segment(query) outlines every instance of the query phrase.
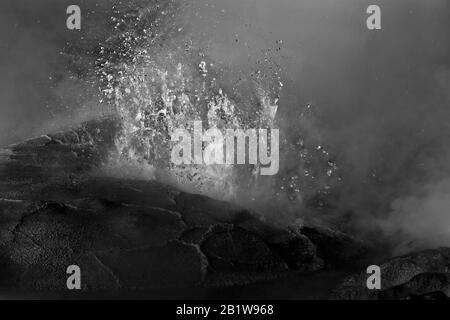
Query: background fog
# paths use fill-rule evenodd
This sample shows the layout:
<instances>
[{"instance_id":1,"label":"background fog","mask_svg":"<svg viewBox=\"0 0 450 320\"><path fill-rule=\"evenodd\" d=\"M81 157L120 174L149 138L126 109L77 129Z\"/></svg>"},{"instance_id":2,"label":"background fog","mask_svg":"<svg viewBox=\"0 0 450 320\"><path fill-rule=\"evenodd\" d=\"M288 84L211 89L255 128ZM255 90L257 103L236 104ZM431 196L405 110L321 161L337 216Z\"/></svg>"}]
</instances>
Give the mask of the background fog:
<instances>
[{"instance_id":1,"label":"background fog","mask_svg":"<svg viewBox=\"0 0 450 320\"><path fill-rule=\"evenodd\" d=\"M376 237L381 231L393 238L401 251L424 246L450 244L449 180L450 92L450 41L447 34L450 29L450 2L443 0L358 1L350 0L303 0L246 0L242 1L215 1L216 8L223 8L232 18L221 20L217 40L224 42L216 52L221 58L245 65L245 44L240 48L232 44L235 36L251 44L254 51L276 41L283 40L278 59L284 70L284 86L277 117L282 129L293 130L300 125L296 113L310 103L314 106L315 120L308 128L311 134L320 136L340 167L342 179L336 203L341 214L350 215L354 230L373 232ZM364 26L367 16L365 12L369 4L378 4L382 10L382 31L370 31Z\"/></svg>"}]
</instances>

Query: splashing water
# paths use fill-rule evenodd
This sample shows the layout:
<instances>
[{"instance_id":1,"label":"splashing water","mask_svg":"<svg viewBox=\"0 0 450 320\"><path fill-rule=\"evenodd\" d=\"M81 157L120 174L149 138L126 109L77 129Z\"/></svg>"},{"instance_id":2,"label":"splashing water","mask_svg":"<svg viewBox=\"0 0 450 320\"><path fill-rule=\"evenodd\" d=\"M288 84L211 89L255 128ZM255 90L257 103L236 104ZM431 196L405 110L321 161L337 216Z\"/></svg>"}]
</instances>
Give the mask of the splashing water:
<instances>
[{"instance_id":1,"label":"splashing water","mask_svg":"<svg viewBox=\"0 0 450 320\"><path fill-rule=\"evenodd\" d=\"M192 187L198 192L222 199L249 202L264 199L259 205L277 200L291 202L296 211L303 204L309 188L314 190L314 196L319 188L322 195L330 191L328 180L334 177L337 167L321 145L312 150L305 144L302 135L306 132L298 133L294 140L290 137L282 137L280 153L285 153L286 164L278 177L259 177L257 165L193 165L173 166L170 157L172 145L170 134L174 129L185 129L192 132L194 121L202 121L204 129L216 128L223 132L227 129L277 128L276 113L283 85L281 79L281 68L267 56L246 71L241 70L212 59L207 54L207 47L204 42L193 39L179 24L179 6L170 0L164 7L148 8L135 12L135 19L127 22L127 27L123 28L123 19L113 18L121 28L118 36L102 46L97 65L97 72L102 84L101 89L106 99L114 105L123 122L123 129L116 141L117 153L111 162L124 162L143 167L151 166L158 172L163 172L179 185ZM319 153L326 165L321 164L321 173L316 165ZM298 121L306 121L307 117L302 112Z\"/></svg>"}]
</instances>

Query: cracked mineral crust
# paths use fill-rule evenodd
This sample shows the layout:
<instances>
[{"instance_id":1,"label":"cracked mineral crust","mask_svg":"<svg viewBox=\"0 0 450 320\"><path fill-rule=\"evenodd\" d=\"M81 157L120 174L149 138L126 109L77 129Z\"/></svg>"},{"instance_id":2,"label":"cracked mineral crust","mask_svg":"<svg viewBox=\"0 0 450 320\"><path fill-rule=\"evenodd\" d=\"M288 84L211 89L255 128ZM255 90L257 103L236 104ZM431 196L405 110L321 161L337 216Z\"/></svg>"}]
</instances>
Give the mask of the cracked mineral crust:
<instances>
[{"instance_id":1,"label":"cracked mineral crust","mask_svg":"<svg viewBox=\"0 0 450 320\"><path fill-rule=\"evenodd\" d=\"M65 132L44 135L0 150L0 287L4 290L27 292L52 293L59 297L68 296L66 268L71 265L78 265L82 273L82 297L108 296L169 297L191 297L244 296L255 297L255 293L270 295L282 286L285 290L284 297L328 297L334 283L362 264L371 247L338 231L307 224L284 227L276 226L263 221L251 211L233 204L196 194L190 194L155 180L123 178L98 173L108 161L110 152L114 147L115 134L120 128L119 121L112 117L90 121ZM430 266L425 258L417 260L404 259L401 265L408 269L401 278L393 271L389 288L403 286L383 293L383 297L398 297L401 291L404 295L438 290L448 290L448 270ZM364 295L363 291L351 285L357 277L353 277L341 286L336 297L343 298ZM431 285L419 285L425 281ZM318 291L313 294L307 290Z\"/></svg>"}]
</instances>

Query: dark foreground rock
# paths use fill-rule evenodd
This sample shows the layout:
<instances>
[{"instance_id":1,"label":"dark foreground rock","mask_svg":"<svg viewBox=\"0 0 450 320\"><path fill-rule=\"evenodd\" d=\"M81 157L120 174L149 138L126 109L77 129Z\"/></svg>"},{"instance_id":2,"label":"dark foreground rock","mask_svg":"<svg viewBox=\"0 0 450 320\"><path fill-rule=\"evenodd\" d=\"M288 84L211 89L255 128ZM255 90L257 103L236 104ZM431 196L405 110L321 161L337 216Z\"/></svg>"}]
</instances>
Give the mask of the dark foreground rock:
<instances>
[{"instance_id":1,"label":"dark foreground rock","mask_svg":"<svg viewBox=\"0 0 450 320\"><path fill-rule=\"evenodd\" d=\"M450 248L442 248L434 250L427 250L420 252L410 254L392 259L380 265L381 273L381 290L368 290L366 286L366 280L369 276L363 271L353 275L345 279L338 287L332 297L339 299L428 299L432 300L439 299L445 299L450 296Z\"/></svg>"},{"instance_id":2,"label":"dark foreground rock","mask_svg":"<svg viewBox=\"0 0 450 320\"><path fill-rule=\"evenodd\" d=\"M116 119L103 119L87 123L79 128L62 133L47 135L5 148L0 150L0 288L7 290L50 292L66 292L66 268L70 265L79 265L82 272L82 293L101 292L118 293L159 289L171 292L181 292L180 288L188 288L184 297L190 297L199 287L205 290L202 294L210 297L213 288L239 287L241 291L252 284L268 287L272 279L291 287L292 296L298 296L295 278L311 279L315 284L320 275L336 268L358 264L370 251L367 246L346 235L329 229L306 225L296 225L286 228L277 227L264 222L251 212L235 205L206 197L183 192L155 181L117 178L99 173L114 145L115 134L120 128ZM319 293L309 296L322 297L327 293ZM253 289L261 293L260 287Z\"/></svg>"}]
</instances>

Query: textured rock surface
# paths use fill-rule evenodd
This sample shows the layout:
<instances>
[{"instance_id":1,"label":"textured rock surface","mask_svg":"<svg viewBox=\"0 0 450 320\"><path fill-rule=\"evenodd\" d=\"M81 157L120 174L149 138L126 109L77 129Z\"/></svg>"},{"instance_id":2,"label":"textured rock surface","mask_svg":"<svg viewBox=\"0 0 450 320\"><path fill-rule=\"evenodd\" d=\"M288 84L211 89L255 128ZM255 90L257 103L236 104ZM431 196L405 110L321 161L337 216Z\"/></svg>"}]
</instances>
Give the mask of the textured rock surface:
<instances>
[{"instance_id":1,"label":"textured rock surface","mask_svg":"<svg viewBox=\"0 0 450 320\"><path fill-rule=\"evenodd\" d=\"M349 277L343 281L334 293L333 297L339 299L398 299L419 298L428 299L441 298L445 295L450 296L450 248L441 248L434 250L427 250L395 258L388 261L380 265L381 273L381 290L368 290L366 287L366 280L368 276L365 272L360 272Z\"/></svg>"},{"instance_id":2,"label":"textured rock surface","mask_svg":"<svg viewBox=\"0 0 450 320\"><path fill-rule=\"evenodd\" d=\"M232 204L183 192L157 182L119 178L98 174L98 169L108 160L108 151L113 148L114 134L119 127L113 118L89 122L77 129L62 133L46 135L0 150L0 287L15 290L65 291L66 287L66 267L73 264L81 266L83 292L125 292L137 290L192 288L213 288L245 285L320 271L335 265L344 265L358 260L367 251L362 244L343 234L326 229L302 225L282 228L269 225L250 212Z\"/></svg>"}]
</instances>

